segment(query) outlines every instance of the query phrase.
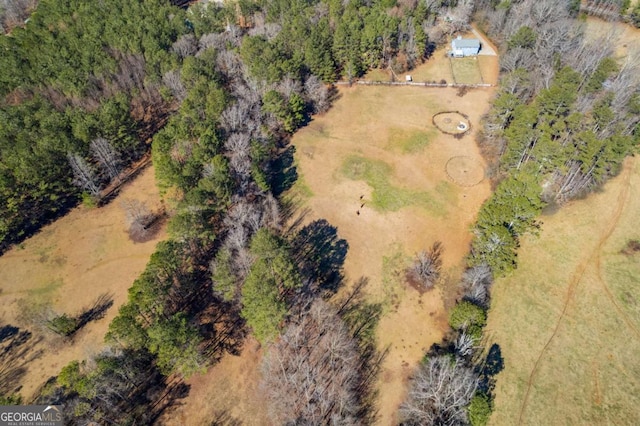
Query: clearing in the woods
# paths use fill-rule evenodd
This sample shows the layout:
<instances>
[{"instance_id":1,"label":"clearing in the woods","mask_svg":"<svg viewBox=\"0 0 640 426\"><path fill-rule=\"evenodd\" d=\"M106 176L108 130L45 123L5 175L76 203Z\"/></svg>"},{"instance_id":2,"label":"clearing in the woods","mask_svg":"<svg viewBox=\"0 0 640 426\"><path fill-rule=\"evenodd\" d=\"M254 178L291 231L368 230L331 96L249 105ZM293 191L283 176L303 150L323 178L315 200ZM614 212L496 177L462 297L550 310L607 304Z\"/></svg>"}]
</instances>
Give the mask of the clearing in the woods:
<instances>
[{"instance_id":1,"label":"clearing in the woods","mask_svg":"<svg viewBox=\"0 0 640 426\"><path fill-rule=\"evenodd\" d=\"M390 348L383 364L378 385L379 424L392 424L407 388L409 376L432 344L440 341L447 328L447 311L456 295L456 283L461 273L471 237L469 229L481 204L490 194L490 182L474 175L474 184L464 186L456 183L447 175L447 163L453 158L466 158L452 166L457 174L483 172L484 164L474 140L481 115L486 112L494 89L473 89L461 97L454 88L380 87L341 88L339 98L327 114L317 117L293 137L298 180L286 196L296 200L299 212L306 211L304 223L325 218L349 244L344 268L346 283L342 293L359 277L368 277L367 300L383 304L383 315L376 332L380 350ZM264 405L255 376L262 349L249 342L239 357L228 356L204 376L191 379L191 393L170 417L168 424L178 424L186 418L192 424L206 424L213 417L230 421L239 420L249 424L267 424ZM437 239L444 244L444 277L437 289L422 294L406 284L404 271L414 253L429 248ZM471 124L471 130L459 139L441 132L433 125L432 118L435 113L453 110L464 112Z\"/></svg>"},{"instance_id":2,"label":"clearing in the woods","mask_svg":"<svg viewBox=\"0 0 640 426\"><path fill-rule=\"evenodd\" d=\"M165 236L162 228L148 242L135 243L129 239L122 200L139 200L145 202L149 208L156 211L160 209L160 199L154 176L154 167L148 167L135 179L123 187L120 193L106 206L99 208L78 207L65 216L46 226L37 234L0 256L0 322L3 334L1 339L3 355L0 359L0 395L18 391L28 403L34 392L51 377L57 375L63 366L74 360L84 360L104 348L103 340L109 323L117 313L119 306L127 300L127 290L143 270L156 245ZM103 317L89 323L70 338L61 338L42 327L42 318L52 313L76 315L93 304L102 294L110 301ZM17 330L30 332L31 336L24 341L6 337Z\"/></svg>"}]
</instances>

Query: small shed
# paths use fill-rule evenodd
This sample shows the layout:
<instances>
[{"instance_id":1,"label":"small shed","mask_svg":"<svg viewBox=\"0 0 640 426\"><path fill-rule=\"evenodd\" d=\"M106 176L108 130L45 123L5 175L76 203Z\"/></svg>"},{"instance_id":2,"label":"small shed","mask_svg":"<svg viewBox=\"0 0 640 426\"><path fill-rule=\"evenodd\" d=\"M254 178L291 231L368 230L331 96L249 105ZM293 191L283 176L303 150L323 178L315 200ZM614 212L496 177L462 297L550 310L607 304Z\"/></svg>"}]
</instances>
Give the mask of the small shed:
<instances>
[{"instance_id":1,"label":"small shed","mask_svg":"<svg viewBox=\"0 0 640 426\"><path fill-rule=\"evenodd\" d=\"M479 52L480 48L480 41L477 39L463 39L459 36L452 41L452 56L456 57L477 56Z\"/></svg>"},{"instance_id":2,"label":"small shed","mask_svg":"<svg viewBox=\"0 0 640 426\"><path fill-rule=\"evenodd\" d=\"M412 76L410 75L406 75L405 79L407 83L408 82L411 82L412 80Z\"/></svg>"}]
</instances>

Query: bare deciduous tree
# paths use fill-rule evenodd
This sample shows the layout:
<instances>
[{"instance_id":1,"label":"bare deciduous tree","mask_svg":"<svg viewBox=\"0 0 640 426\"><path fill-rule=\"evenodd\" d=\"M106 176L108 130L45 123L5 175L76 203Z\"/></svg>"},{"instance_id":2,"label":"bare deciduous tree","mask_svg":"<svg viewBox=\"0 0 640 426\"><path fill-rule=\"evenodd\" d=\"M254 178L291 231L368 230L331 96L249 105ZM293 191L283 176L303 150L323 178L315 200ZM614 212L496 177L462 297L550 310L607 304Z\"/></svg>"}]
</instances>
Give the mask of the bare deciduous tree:
<instances>
[{"instance_id":1,"label":"bare deciduous tree","mask_svg":"<svg viewBox=\"0 0 640 426\"><path fill-rule=\"evenodd\" d=\"M416 256L416 258L413 264L408 271L409 278L426 290L432 289L436 283L440 276L442 264L441 256L443 251L442 242L436 241L433 245L430 250L420 252Z\"/></svg>"},{"instance_id":2,"label":"bare deciduous tree","mask_svg":"<svg viewBox=\"0 0 640 426\"><path fill-rule=\"evenodd\" d=\"M128 231L130 238L134 241L144 241L150 234L150 226L157 217L148 207L145 203L134 199L125 199L120 203L125 212L126 221L129 227Z\"/></svg>"},{"instance_id":3,"label":"bare deciduous tree","mask_svg":"<svg viewBox=\"0 0 640 426\"><path fill-rule=\"evenodd\" d=\"M251 105L246 100L241 98L223 111L220 119L221 125L227 132L237 131L243 128L249 118Z\"/></svg>"},{"instance_id":4,"label":"bare deciduous tree","mask_svg":"<svg viewBox=\"0 0 640 426\"><path fill-rule=\"evenodd\" d=\"M227 149L230 160L230 165L237 175L244 179L248 177L251 171L250 142L250 136L244 133L233 133L225 142L225 148Z\"/></svg>"},{"instance_id":5,"label":"bare deciduous tree","mask_svg":"<svg viewBox=\"0 0 640 426\"><path fill-rule=\"evenodd\" d=\"M279 24L266 22L266 18L264 13L259 12L254 15L253 19L254 23L253 27L248 32L250 36L264 36L267 40L271 40L277 36L281 32L281 27Z\"/></svg>"},{"instance_id":6,"label":"bare deciduous tree","mask_svg":"<svg viewBox=\"0 0 640 426\"><path fill-rule=\"evenodd\" d=\"M171 70L164 74L162 80L165 85L171 92L176 99L180 102L185 99L187 92L185 87L181 80L180 74L180 70Z\"/></svg>"},{"instance_id":7,"label":"bare deciduous tree","mask_svg":"<svg viewBox=\"0 0 640 426\"><path fill-rule=\"evenodd\" d=\"M467 358L472 356L473 354L476 343L473 337L469 335L464 331L461 331L458 335L454 342L454 346L455 352L459 358Z\"/></svg>"},{"instance_id":8,"label":"bare deciduous tree","mask_svg":"<svg viewBox=\"0 0 640 426\"><path fill-rule=\"evenodd\" d=\"M358 418L359 404L360 363L357 344L351 336L340 318L332 307L322 300L316 300L298 322L289 326L283 336L270 350L263 362L263 380L262 385L270 402L269 413L275 424L307 424L311 425L326 424L354 425L360 423Z\"/></svg>"},{"instance_id":9,"label":"bare deciduous tree","mask_svg":"<svg viewBox=\"0 0 640 426\"><path fill-rule=\"evenodd\" d=\"M210 48L214 48L221 51L226 49L226 39L223 33L210 33L201 35L199 42L199 50L197 55L199 55L206 50Z\"/></svg>"},{"instance_id":10,"label":"bare deciduous tree","mask_svg":"<svg viewBox=\"0 0 640 426\"><path fill-rule=\"evenodd\" d=\"M280 210L280 206L276 198L269 192L265 197L262 202L262 208L263 212L261 225L268 227L275 229L280 229L282 224L282 218Z\"/></svg>"},{"instance_id":11,"label":"bare deciduous tree","mask_svg":"<svg viewBox=\"0 0 640 426\"><path fill-rule=\"evenodd\" d=\"M296 80L292 78L288 74L277 86L277 90L281 93L288 99L291 95L295 93L297 94L301 93L302 89L302 85L301 85L300 81Z\"/></svg>"},{"instance_id":12,"label":"bare deciduous tree","mask_svg":"<svg viewBox=\"0 0 640 426\"><path fill-rule=\"evenodd\" d=\"M493 281L492 273L490 267L485 263L469 268L463 273L462 284L466 297L481 306L487 306L490 287Z\"/></svg>"},{"instance_id":13,"label":"bare deciduous tree","mask_svg":"<svg viewBox=\"0 0 640 426\"><path fill-rule=\"evenodd\" d=\"M0 0L0 29L3 32L7 32L12 28L16 26L22 25L32 11L36 8L37 0Z\"/></svg>"},{"instance_id":14,"label":"bare deciduous tree","mask_svg":"<svg viewBox=\"0 0 640 426\"><path fill-rule=\"evenodd\" d=\"M90 151L95 159L104 169L112 180L118 177L122 169L122 163L119 155L106 138L99 137L90 142Z\"/></svg>"},{"instance_id":15,"label":"bare deciduous tree","mask_svg":"<svg viewBox=\"0 0 640 426\"><path fill-rule=\"evenodd\" d=\"M330 108L329 90L325 84L315 75L310 75L305 82L304 87L306 98L313 104L314 112L317 113L324 113Z\"/></svg>"},{"instance_id":16,"label":"bare deciduous tree","mask_svg":"<svg viewBox=\"0 0 640 426\"><path fill-rule=\"evenodd\" d=\"M74 178L73 183L77 186L89 192L93 197L98 197L100 193L100 187L99 182L92 167L80 155L70 153L66 156L73 172Z\"/></svg>"},{"instance_id":17,"label":"bare deciduous tree","mask_svg":"<svg viewBox=\"0 0 640 426\"><path fill-rule=\"evenodd\" d=\"M448 355L432 357L420 367L415 376L409 392L407 400L400 408L400 414L403 420L403 424L410 425L458 425L467 423L467 416L466 407L469 403L478 385L478 378L472 369L458 360L452 360Z\"/></svg>"},{"instance_id":18,"label":"bare deciduous tree","mask_svg":"<svg viewBox=\"0 0 640 426\"><path fill-rule=\"evenodd\" d=\"M171 50L175 53L181 58L195 55L198 49L198 42L193 34L186 34L179 37L172 45Z\"/></svg>"}]
</instances>

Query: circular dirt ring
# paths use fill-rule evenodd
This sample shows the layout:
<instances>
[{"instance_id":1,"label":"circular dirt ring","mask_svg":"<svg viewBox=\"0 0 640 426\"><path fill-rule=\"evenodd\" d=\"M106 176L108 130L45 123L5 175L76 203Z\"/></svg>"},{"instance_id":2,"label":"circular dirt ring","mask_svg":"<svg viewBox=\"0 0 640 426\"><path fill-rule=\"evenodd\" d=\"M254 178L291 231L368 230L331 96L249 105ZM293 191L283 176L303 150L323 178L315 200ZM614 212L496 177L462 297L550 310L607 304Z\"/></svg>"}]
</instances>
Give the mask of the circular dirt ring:
<instances>
[{"instance_id":1,"label":"circular dirt ring","mask_svg":"<svg viewBox=\"0 0 640 426\"><path fill-rule=\"evenodd\" d=\"M468 187L475 186L484 180L485 174L485 170L481 163L468 156L456 156L449 159L446 164L445 169L448 177L455 183L461 186Z\"/></svg>"},{"instance_id":2,"label":"circular dirt ring","mask_svg":"<svg viewBox=\"0 0 640 426\"><path fill-rule=\"evenodd\" d=\"M458 136L465 134L472 128L468 116L458 111L446 111L435 114L432 118L433 124L442 132L446 134Z\"/></svg>"}]
</instances>

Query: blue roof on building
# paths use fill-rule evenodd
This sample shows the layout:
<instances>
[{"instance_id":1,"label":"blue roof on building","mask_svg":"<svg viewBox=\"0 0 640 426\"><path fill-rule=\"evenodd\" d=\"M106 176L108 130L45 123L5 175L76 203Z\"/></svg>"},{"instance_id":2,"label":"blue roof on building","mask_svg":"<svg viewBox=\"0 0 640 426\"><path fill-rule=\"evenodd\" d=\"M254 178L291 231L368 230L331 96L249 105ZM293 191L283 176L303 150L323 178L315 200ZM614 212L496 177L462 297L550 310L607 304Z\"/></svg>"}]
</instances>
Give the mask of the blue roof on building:
<instances>
[{"instance_id":1,"label":"blue roof on building","mask_svg":"<svg viewBox=\"0 0 640 426\"><path fill-rule=\"evenodd\" d=\"M474 48L479 49L480 47L480 41L477 39L454 39L452 43L454 49L470 48Z\"/></svg>"}]
</instances>

